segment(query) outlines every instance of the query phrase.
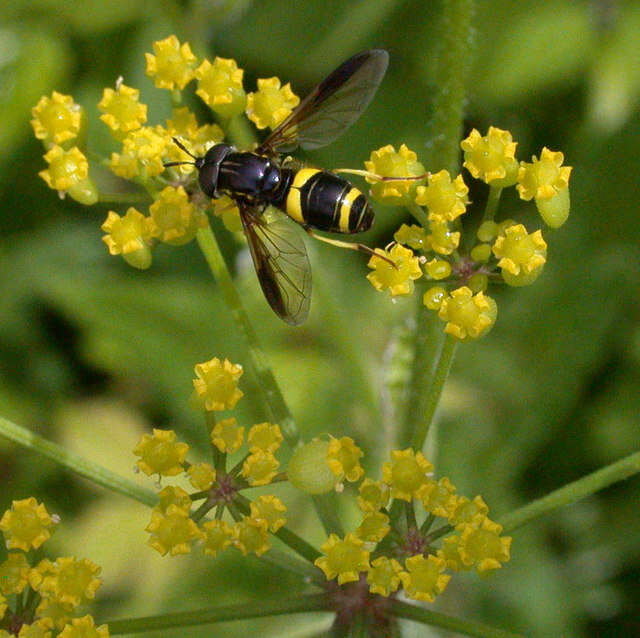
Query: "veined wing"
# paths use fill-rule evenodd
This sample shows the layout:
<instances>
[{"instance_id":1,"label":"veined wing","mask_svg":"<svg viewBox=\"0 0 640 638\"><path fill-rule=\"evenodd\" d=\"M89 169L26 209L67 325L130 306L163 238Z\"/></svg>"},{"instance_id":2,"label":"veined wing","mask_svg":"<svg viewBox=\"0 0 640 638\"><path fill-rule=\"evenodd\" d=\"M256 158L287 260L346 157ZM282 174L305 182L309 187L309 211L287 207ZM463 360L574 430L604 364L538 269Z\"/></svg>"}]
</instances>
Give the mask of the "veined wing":
<instances>
[{"instance_id":1,"label":"veined wing","mask_svg":"<svg viewBox=\"0 0 640 638\"><path fill-rule=\"evenodd\" d=\"M315 149L328 144L338 137L359 118L373 97L386 71L388 63L388 54L385 50L375 49L359 53L347 60L322 81L266 139L256 151L261 154L274 154L278 152L289 152L300 146L304 149Z\"/></svg>"},{"instance_id":2,"label":"veined wing","mask_svg":"<svg viewBox=\"0 0 640 638\"><path fill-rule=\"evenodd\" d=\"M268 219L253 208L244 204L239 204L241 217L256 272L265 297L276 314L286 322L292 325L298 325L305 321L309 311L311 292L311 271L301 230L296 224L274 208L270 209Z\"/></svg>"}]
</instances>

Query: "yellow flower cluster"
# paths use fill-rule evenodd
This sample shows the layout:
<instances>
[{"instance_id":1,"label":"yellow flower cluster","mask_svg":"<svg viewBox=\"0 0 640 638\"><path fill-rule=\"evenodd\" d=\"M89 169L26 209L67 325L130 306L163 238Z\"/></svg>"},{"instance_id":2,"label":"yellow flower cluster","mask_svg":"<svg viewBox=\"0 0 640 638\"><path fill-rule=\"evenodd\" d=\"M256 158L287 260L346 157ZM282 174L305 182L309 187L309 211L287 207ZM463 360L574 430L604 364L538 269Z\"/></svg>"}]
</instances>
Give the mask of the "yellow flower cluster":
<instances>
[{"instance_id":1,"label":"yellow flower cluster","mask_svg":"<svg viewBox=\"0 0 640 638\"><path fill-rule=\"evenodd\" d=\"M43 558L34 564L27 553L39 548L48 539L59 521L57 516L49 514L45 506L32 497L14 502L0 519L0 530L3 534L8 552L6 560L0 563L0 636L33 636L71 638L78 636L89 638L108 638L109 633L107 625L96 626L91 616L75 617L78 608L92 601L102 581L98 578L101 568L86 559L77 559L73 557L60 557L54 560ZM23 604L24 599L30 601L28 605Z\"/></svg>"},{"instance_id":2,"label":"yellow flower cluster","mask_svg":"<svg viewBox=\"0 0 640 638\"><path fill-rule=\"evenodd\" d=\"M258 79L258 91L246 95L243 85L243 73L234 60L217 57L212 61L198 60L187 43L180 43L174 34L153 44L153 53L146 53L146 70L157 88L171 90L174 107L171 117L162 124L150 125L147 121L147 105L141 102L139 89L125 85L122 78L118 78L114 87L105 88L98 104L101 120L108 128L117 147L103 163L118 177L134 182L137 198L149 198L148 214L131 206L125 213L110 211L102 226L105 233L103 239L111 255L119 255L135 268L146 269L152 264L152 246L156 241L178 246L191 241L199 230L208 225L207 209L222 217L226 227L236 232L241 229L238 210L232 202L212 202L194 190L195 172L192 162L166 169L165 163L192 161L189 156L172 141L174 137L186 139L193 155L202 156L210 146L223 141L224 133L218 124L198 125L195 114L188 108L180 105L183 90L193 81L197 84L195 92L223 123L243 112L260 128L277 126L300 101L288 84L282 86L278 78ZM49 167L39 173L49 187L86 205L109 199L109 193L100 193L90 176L91 171L86 152L86 119L83 107L75 103L71 96L55 92L50 96L43 96L32 110L32 126L36 137L42 141L47 151L44 158Z\"/></svg>"},{"instance_id":3,"label":"yellow flower cluster","mask_svg":"<svg viewBox=\"0 0 640 638\"><path fill-rule=\"evenodd\" d=\"M514 287L532 284L541 273L547 258L547 245L540 230L529 232L524 225L508 219L498 223L494 218L502 189L514 185L523 201L534 199L541 217L548 226L556 229L566 221L569 211L569 179L571 167L563 166L564 154L544 148L539 159L534 155L531 164L515 158L516 144L508 131L490 127L484 137L475 128L461 144L464 155L464 166L474 178L488 183L491 189L483 221L476 234L478 241L463 253L460 244L468 204L468 188L461 174L454 178L445 170L426 175L415 153L403 145L398 151L389 145L372 152L365 166L371 188L370 195L381 203L407 206L420 224L402 224L394 235L394 242L384 250L378 249L369 262L370 272L367 277L377 290L387 290L392 296L413 294L415 280L422 278L440 282L423 292L423 304L445 321L445 332L462 341L477 339L490 331L497 318L497 303L485 293L490 283L502 281Z\"/></svg>"},{"instance_id":4,"label":"yellow flower cluster","mask_svg":"<svg viewBox=\"0 0 640 638\"><path fill-rule=\"evenodd\" d=\"M285 523L286 506L275 495L263 495L250 502L240 492L245 489L269 484L276 478L280 464L275 455L283 440L279 426L266 422L253 425L246 434L234 417L216 420L213 413L232 409L243 395L237 386L243 367L216 358L195 366L193 404L206 412L213 455L212 462L189 463L186 458L190 446L178 440L174 431L154 429L152 434L144 434L133 451L139 457L137 468L148 475L156 474L160 477L184 475L196 491L190 494L179 486L166 486L160 491L158 504L153 508L151 520L146 528L150 535L148 544L160 553L173 555L189 553L196 540L202 544L204 553L212 556L232 545L245 554L252 552L259 556L270 548L269 533L276 533ZM227 469L228 456L240 450L245 441L248 450L241 462ZM221 516L227 508L234 522L226 522ZM215 519L206 519L207 512L216 508ZM193 502L203 501L196 511L192 510Z\"/></svg>"},{"instance_id":5,"label":"yellow flower cluster","mask_svg":"<svg viewBox=\"0 0 640 638\"><path fill-rule=\"evenodd\" d=\"M479 495L472 500L457 494L455 487L447 477L437 480L432 477L433 466L421 453L409 449L392 451L390 460L382 465L382 480L365 479L360 483L358 505L363 514L359 527L342 537L332 533L321 548L323 554L315 562L328 579L337 579L339 585L366 581L370 594L388 596L402 587L406 597L431 602L445 589L451 577L447 572L475 569L480 574L501 567L510 557L511 538L500 536L502 527L488 518L488 508ZM321 465L311 452L306 459L315 469ZM289 475L298 475L299 468L289 465ZM424 511L420 522L416 504Z\"/></svg>"}]
</instances>

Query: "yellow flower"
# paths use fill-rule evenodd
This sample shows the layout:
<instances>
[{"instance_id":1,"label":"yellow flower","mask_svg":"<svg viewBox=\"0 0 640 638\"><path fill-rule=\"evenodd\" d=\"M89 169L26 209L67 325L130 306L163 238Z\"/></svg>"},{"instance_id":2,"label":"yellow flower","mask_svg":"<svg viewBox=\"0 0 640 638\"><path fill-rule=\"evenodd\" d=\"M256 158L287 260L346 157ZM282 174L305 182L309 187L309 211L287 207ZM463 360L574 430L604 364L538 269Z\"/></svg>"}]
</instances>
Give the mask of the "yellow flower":
<instances>
[{"instance_id":1,"label":"yellow flower","mask_svg":"<svg viewBox=\"0 0 640 638\"><path fill-rule=\"evenodd\" d=\"M53 91L51 98L43 95L37 105L32 108L32 117L31 123L36 138L42 140L47 149L54 144L60 145L75 139L79 134L84 118L84 109L73 101L73 97Z\"/></svg>"},{"instance_id":2,"label":"yellow flower","mask_svg":"<svg viewBox=\"0 0 640 638\"><path fill-rule=\"evenodd\" d=\"M286 524L286 519L283 514L288 510L280 499L273 495L262 495L255 501L250 503L251 517L255 520L262 520L266 521L269 530L273 533L277 532L280 528Z\"/></svg>"},{"instance_id":3,"label":"yellow flower","mask_svg":"<svg viewBox=\"0 0 640 638\"><path fill-rule=\"evenodd\" d=\"M191 499L188 493L181 488L176 486L165 486L158 494L159 500L154 509L164 514L170 505L176 506L181 509L186 513L189 514L191 506Z\"/></svg>"},{"instance_id":4,"label":"yellow flower","mask_svg":"<svg viewBox=\"0 0 640 638\"><path fill-rule=\"evenodd\" d=\"M237 420L233 417L218 421L211 430L211 441L222 453L232 453L238 450L242 444L244 439L244 427L238 426Z\"/></svg>"},{"instance_id":5,"label":"yellow flower","mask_svg":"<svg viewBox=\"0 0 640 638\"><path fill-rule=\"evenodd\" d=\"M160 127L141 127L127 134L123 141L122 154L112 153L109 163L109 167L113 173L125 179L132 179L136 177L146 178L160 175L165 169L162 161L168 141L165 131Z\"/></svg>"},{"instance_id":6,"label":"yellow flower","mask_svg":"<svg viewBox=\"0 0 640 638\"><path fill-rule=\"evenodd\" d=\"M419 250L425 252L430 249L430 244L424 229L420 226L415 224L410 225L402 224L398 230L394 234L394 239L397 243L405 245L415 250Z\"/></svg>"},{"instance_id":7,"label":"yellow flower","mask_svg":"<svg viewBox=\"0 0 640 638\"><path fill-rule=\"evenodd\" d=\"M460 145L464 153L464 161L463 166L467 168L474 178L480 179L493 186L500 187L505 187L515 184L518 174L518 163L515 157L517 143L513 142L511 132L490 126L487 135L483 137L475 128L470 134Z\"/></svg>"},{"instance_id":8,"label":"yellow flower","mask_svg":"<svg viewBox=\"0 0 640 638\"><path fill-rule=\"evenodd\" d=\"M381 541L390 532L389 516L380 512L370 512L365 515L361 523L355 533L357 537L368 543L376 543Z\"/></svg>"},{"instance_id":9,"label":"yellow flower","mask_svg":"<svg viewBox=\"0 0 640 638\"><path fill-rule=\"evenodd\" d=\"M464 213L469 202L467 195L469 190L460 174L452 181L448 171L442 170L437 173L428 176L428 186L417 186L416 203L422 206L427 206L429 213L429 219L444 221L452 221Z\"/></svg>"},{"instance_id":10,"label":"yellow flower","mask_svg":"<svg viewBox=\"0 0 640 638\"><path fill-rule=\"evenodd\" d=\"M445 279L451 275L451 266L448 261L435 258L426 263L425 269L427 274L431 279L438 280Z\"/></svg>"},{"instance_id":11,"label":"yellow flower","mask_svg":"<svg viewBox=\"0 0 640 638\"><path fill-rule=\"evenodd\" d=\"M405 560L406 571L401 572L400 575L406 595L412 599L433 602L436 596L443 592L451 577L443 573L446 567L444 560L430 554L426 559L423 555L415 555Z\"/></svg>"},{"instance_id":12,"label":"yellow flower","mask_svg":"<svg viewBox=\"0 0 640 638\"><path fill-rule=\"evenodd\" d=\"M183 89L194 76L194 67L197 61L188 43L181 44L174 34L165 39L153 43L154 54L145 53L147 64L146 72L149 77L153 77L156 87L172 90L176 88Z\"/></svg>"},{"instance_id":13,"label":"yellow flower","mask_svg":"<svg viewBox=\"0 0 640 638\"><path fill-rule=\"evenodd\" d=\"M545 147L543 147L539 161L534 154L531 163L521 162L519 168L517 189L520 196L523 200L540 199L550 199L560 191L567 188L572 167L562 165L565 157L562 152L554 152Z\"/></svg>"},{"instance_id":14,"label":"yellow flower","mask_svg":"<svg viewBox=\"0 0 640 638\"><path fill-rule=\"evenodd\" d=\"M423 305L431 310L439 310L443 302L447 295L447 292L445 288L441 286L433 286L426 291L423 296Z\"/></svg>"},{"instance_id":15,"label":"yellow flower","mask_svg":"<svg viewBox=\"0 0 640 638\"><path fill-rule=\"evenodd\" d=\"M32 623L26 623L22 625L18 634L17 634L19 638L51 638L51 631L47 630L51 627L46 621L36 620ZM4 630L0 630L0 637L2 637ZM7 633L7 637L13 635Z\"/></svg>"},{"instance_id":16,"label":"yellow flower","mask_svg":"<svg viewBox=\"0 0 640 638\"><path fill-rule=\"evenodd\" d=\"M390 144L372 152L369 160L365 162L365 169L371 173L381 177L391 177L395 178L408 177L418 177L425 173L424 167L417 159L417 155L403 143L398 151ZM392 205L412 204L415 197L416 189L422 180L400 180L382 181L378 179L366 177L367 182L371 184L371 196L381 203Z\"/></svg>"},{"instance_id":17,"label":"yellow flower","mask_svg":"<svg viewBox=\"0 0 640 638\"><path fill-rule=\"evenodd\" d=\"M336 534L330 534L329 539L320 547L324 555L318 558L313 563L324 572L327 579L331 580L337 576L339 585L358 580L360 572L369 570L369 552L363 549L364 542L352 533L348 533L344 539L340 539Z\"/></svg>"},{"instance_id":18,"label":"yellow flower","mask_svg":"<svg viewBox=\"0 0 640 638\"><path fill-rule=\"evenodd\" d=\"M115 133L122 135L140 128L147 122L147 106L139 102L139 90L118 82L115 90L110 88L104 88L102 100L98 104L98 108L102 113L100 119Z\"/></svg>"},{"instance_id":19,"label":"yellow flower","mask_svg":"<svg viewBox=\"0 0 640 638\"><path fill-rule=\"evenodd\" d=\"M341 480L345 479L350 482L354 482L360 479L364 473L364 470L360 464L359 460L363 455L362 451L350 437L341 437L339 440L331 435L327 452L327 464L333 473Z\"/></svg>"},{"instance_id":20,"label":"yellow flower","mask_svg":"<svg viewBox=\"0 0 640 638\"><path fill-rule=\"evenodd\" d=\"M100 228L107 233L101 238L107 246L111 255L122 255L129 264L137 268L144 269L151 265L152 256L150 248L151 237L148 225L147 218L134 208L130 207L123 218L113 211L109 211L107 218Z\"/></svg>"},{"instance_id":21,"label":"yellow flower","mask_svg":"<svg viewBox=\"0 0 640 638\"><path fill-rule=\"evenodd\" d=\"M238 381L243 372L242 366L238 364L232 364L227 358L223 361L215 357L209 361L195 365L195 373L198 378L192 381L197 394L203 403L206 410L217 411L233 409L243 394L237 387Z\"/></svg>"},{"instance_id":22,"label":"yellow flower","mask_svg":"<svg viewBox=\"0 0 640 638\"><path fill-rule=\"evenodd\" d=\"M301 99L292 92L289 82L281 88L281 81L276 77L265 79L257 79L258 91L254 93L249 93L247 97L246 112L249 119L260 129L269 127L274 128L284 120L299 103Z\"/></svg>"},{"instance_id":23,"label":"yellow flower","mask_svg":"<svg viewBox=\"0 0 640 638\"><path fill-rule=\"evenodd\" d=\"M43 157L49 165L48 169L39 172L39 176L47 183L49 187L62 193L68 192L71 197L82 204L91 205L98 201L98 193L94 185L88 176L88 161L82 152L75 146L67 151L55 144Z\"/></svg>"},{"instance_id":24,"label":"yellow flower","mask_svg":"<svg viewBox=\"0 0 640 638\"><path fill-rule=\"evenodd\" d=\"M108 626L105 624L96 627L92 616L88 615L81 618L75 618L71 620L71 624L67 624L57 638L109 638Z\"/></svg>"},{"instance_id":25,"label":"yellow flower","mask_svg":"<svg viewBox=\"0 0 640 638\"><path fill-rule=\"evenodd\" d=\"M58 601L64 604L69 604L75 607L95 598L96 590L101 586L101 581L98 576L102 568L86 559L77 560L73 557L60 557L53 563L52 570L45 574L39 590L42 594L48 597L53 597Z\"/></svg>"},{"instance_id":26,"label":"yellow flower","mask_svg":"<svg viewBox=\"0 0 640 638\"><path fill-rule=\"evenodd\" d=\"M50 538L53 527L57 521L48 513L44 504L38 503L34 497L13 501L10 509L6 511L0 520L0 530L4 535L7 549L20 549L26 551L39 548L44 542Z\"/></svg>"},{"instance_id":27,"label":"yellow flower","mask_svg":"<svg viewBox=\"0 0 640 638\"><path fill-rule=\"evenodd\" d=\"M478 572L482 573L499 568L510 559L510 553L511 537L501 537L502 527L498 524L485 517L478 523L469 523L464 525L460 534L459 553L462 561L465 566L473 565Z\"/></svg>"},{"instance_id":28,"label":"yellow flower","mask_svg":"<svg viewBox=\"0 0 640 638\"><path fill-rule=\"evenodd\" d=\"M148 475L156 473L163 476L174 476L184 471L183 465L189 446L185 443L176 441L176 433L172 430L154 429L152 434L144 434L132 452L141 459L136 463L138 468Z\"/></svg>"},{"instance_id":29,"label":"yellow flower","mask_svg":"<svg viewBox=\"0 0 640 638\"><path fill-rule=\"evenodd\" d=\"M530 285L540 274L546 261L547 245L543 238L540 229L528 235L525 225L517 224L508 227L496 240L492 249L495 256L499 259L498 264L502 271L503 278L507 284L514 286Z\"/></svg>"},{"instance_id":30,"label":"yellow flower","mask_svg":"<svg viewBox=\"0 0 640 638\"><path fill-rule=\"evenodd\" d=\"M150 522L145 529L150 535L147 543L163 556L168 552L173 555L190 553L192 541L205 537L204 533L200 531L194 521L181 509L174 505L170 505L164 514L153 510Z\"/></svg>"},{"instance_id":31,"label":"yellow flower","mask_svg":"<svg viewBox=\"0 0 640 638\"><path fill-rule=\"evenodd\" d=\"M457 504L457 498L455 494L456 489L449 479L445 477L437 481L430 479L419 489L417 496L421 501L426 511L431 513L437 516L447 518L451 516L455 509Z\"/></svg>"},{"instance_id":32,"label":"yellow flower","mask_svg":"<svg viewBox=\"0 0 640 638\"><path fill-rule=\"evenodd\" d=\"M241 473L247 480L251 486L257 486L269 484L277 473L280 464L272 453L258 450L247 457L243 464Z\"/></svg>"},{"instance_id":33,"label":"yellow flower","mask_svg":"<svg viewBox=\"0 0 640 638\"><path fill-rule=\"evenodd\" d=\"M262 450L266 452L275 452L281 445L283 438L279 426L268 422L264 422L253 426L249 431L247 437L247 443L251 452Z\"/></svg>"},{"instance_id":34,"label":"yellow flower","mask_svg":"<svg viewBox=\"0 0 640 638\"><path fill-rule=\"evenodd\" d=\"M248 101L242 84L243 76L243 70L239 69L235 60L216 57L212 65L206 58L194 73L198 81L198 88L195 93L217 114L225 118L230 118L243 112Z\"/></svg>"},{"instance_id":35,"label":"yellow flower","mask_svg":"<svg viewBox=\"0 0 640 638\"><path fill-rule=\"evenodd\" d=\"M9 552L5 561L0 564L0 592L6 596L21 593L27 585L30 569L30 567L25 555L21 552ZM0 619L3 613L0 610Z\"/></svg>"},{"instance_id":36,"label":"yellow flower","mask_svg":"<svg viewBox=\"0 0 640 638\"><path fill-rule=\"evenodd\" d=\"M391 296L412 294L414 286L413 281L421 277L422 273L418 259L411 250L399 244L395 244L389 251L376 248L376 254L384 256L393 262L394 266L386 260L373 255L368 263L368 267L374 269L366 277L378 291L389 290Z\"/></svg>"},{"instance_id":37,"label":"yellow flower","mask_svg":"<svg viewBox=\"0 0 640 638\"><path fill-rule=\"evenodd\" d=\"M149 208L150 217L148 223L151 236L171 245L180 246L192 240L199 229L207 226L208 222L206 215L191 203L187 194L182 186L176 187L166 186L157 196L154 202Z\"/></svg>"},{"instance_id":38,"label":"yellow flower","mask_svg":"<svg viewBox=\"0 0 640 638\"><path fill-rule=\"evenodd\" d=\"M446 568L456 572L467 568L462 562L459 551L459 546L460 538L454 534L443 539L442 546L437 552L438 557L445 561Z\"/></svg>"},{"instance_id":39,"label":"yellow flower","mask_svg":"<svg viewBox=\"0 0 640 638\"><path fill-rule=\"evenodd\" d=\"M402 567L399 562L392 558L390 559L385 556L381 556L372 562L367 574L367 580L370 592L386 597L397 590L400 584L400 574L402 571Z\"/></svg>"},{"instance_id":40,"label":"yellow flower","mask_svg":"<svg viewBox=\"0 0 640 638\"><path fill-rule=\"evenodd\" d=\"M216 476L215 470L209 463L203 462L193 464L189 467L187 472L190 482L194 488L201 491L209 489L215 480Z\"/></svg>"},{"instance_id":41,"label":"yellow flower","mask_svg":"<svg viewBox=\"0 0 640 638\"><path fill-rule=\"evenodd\" d=\"M416 495L418 491L427 481L427 474L433 470L433 465L427 461L421 452L415 452L410 447L402 451L398 450L391 450L392 462L385 462L382 469L384 482L390 486L392 497L409 501Z\"/></svg>"},{"instance_id":42,"label":"yellow flower","mask_svg":"<svg viewBox=\"0 0 640 638\"><path fill-rule=\"evenodd\" d=\"M472 522L478 518L485 518L489 511L488 507L481 496L477 495L472 501L465 497L458 497L456 505L448 520L453 525L458 525Z\"/></svg>"},{"instance_id":43,"label":"yellow flower","mask_svg":"<svg viewBox=\"0 0 640 638\"><path fill-rule=\"evenodd\" d=\"M241 521L235 523L233 528L232 543L245 555L253 551L258 557L270 548L268 536L268 527L267 522L263 519L257 520L251 517L244 516Z\"/></svg>"},{"instance_id":44,"label":"yellow flower","mask_svg":"<svg viewBox=\"0 0 640 638\"><path fill-rule=\"evenodd\" d=\"M389 486L381 481L375 481L366 477L359 487L359 496L357 500L360 509L366 512L378 511L383 508L388 504L390 493Z\"/></svg>"},{"instance_id":45,"label":"yellow flower","mask_svg":"<svg viewBox=\"0 0 640 638\"><path fill-rule=\"evenodd\" d=\"M448 255L455 251L458 247L461 235L459 231L452 232L447 221L439 219L433 219L429 221L429 228L431 233L428 238L431 248L434 252L444 255Z\"/></svg>"},{"instance_id":46,"label":"yellow flower","mask_svg":"<svg viewBox=\"0 0 640 638\"><path fill-rule=\"evenodd\" d=\"M466 341L479 338L485 335L493 326L497 317L497 306L494 300L480 292L474 295L468 287L464 286L451 292L449 296L444 298L439 310L439 317L447 323L444 331L462 341Z\"/></svg>"},{"instance_id":47,"label":"yellow flower","mask_svg":"<svg viewBox=\"0 0 640 638\"><path fill-rule=\"evenodd\" d=\"M233 529L226 521L216 519L205 522L202 526L204 534L204 553L215 557L217 554L225 549L231 544L233 535Z\"/></svg>"},{"instance_id":48,"label":"yellow flower","mask_svg":"<svg viewBox=\"0 0 640 638\"><path fill-rule=\"evenodd\" d=\"M168 136L173 137L175 136L187 138L191 142L198 129L198 124L196 116L188 107L181 107L172 109L172 117L165 122ZM176 148L180 149L174 144Z\"/></svg>"},{"instance_id":49,"label":"yellow flower","mask_svg":"<svg viewBox=\"0 0 640 638\"><path fill-rule=\"evenodd\" d=\"M7 608L6 599L4 595L0 594L0 618L2 618ZM0 583L1 585L1 580ZM0 636L1 638L1 633Z\"/></svg>"},{"instance_id":50,"label":"yellow flower","mask_svg":"<svg viewBox=\"0 0 640 638\"><path fill-rule=\"evenodd\" d=\"M36 609L36 616L49 622L56 629L61 630L71 620L71 616L73 612L73 606L68 604L63 603L51 598L43 598Z\"/></svg>"}]
</instances>

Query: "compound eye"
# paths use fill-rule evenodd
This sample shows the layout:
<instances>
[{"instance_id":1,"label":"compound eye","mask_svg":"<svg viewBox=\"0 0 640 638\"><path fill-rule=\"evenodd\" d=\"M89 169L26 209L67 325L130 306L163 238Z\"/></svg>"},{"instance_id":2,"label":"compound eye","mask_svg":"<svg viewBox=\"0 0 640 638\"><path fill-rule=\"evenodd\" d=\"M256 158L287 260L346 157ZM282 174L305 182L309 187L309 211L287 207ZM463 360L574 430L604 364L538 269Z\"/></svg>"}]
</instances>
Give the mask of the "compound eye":
<instances>
[{"instance_id":1,"label":"compound eye","mask_svg":"<svg viewBox=\"0 0 640 638\"><path fill-rule=\"evenodd\" d=\"M217 185L219 170L219 166L216 162L210 164L206 163L199 169L199 181L202 191L208 196L212 198L218 197L217 192Z\"/></svg>"}]
</instances>

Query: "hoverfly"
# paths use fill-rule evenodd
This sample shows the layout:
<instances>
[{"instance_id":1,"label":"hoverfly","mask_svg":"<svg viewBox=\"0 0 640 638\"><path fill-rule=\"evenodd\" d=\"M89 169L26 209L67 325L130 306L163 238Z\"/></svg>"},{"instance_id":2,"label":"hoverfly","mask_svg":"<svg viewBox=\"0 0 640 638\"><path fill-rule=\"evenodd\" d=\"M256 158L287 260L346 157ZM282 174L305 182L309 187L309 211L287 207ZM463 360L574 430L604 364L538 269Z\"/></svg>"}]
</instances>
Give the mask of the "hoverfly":
<instances>
[{"instance_id":1,"label":"hoverfly","mask_svg":"<svg viewBox=\"0 0 640 638\"><path fill-rule=\"evenodd\" d=\"M374 253L364 245L315 236L311 229L344 234L359 233L368 230L373 222L374 214L365 196L347 180L330 171L310 167L300 168L289 166L279 159L279 154L291 152L296 148L315 149L327 145L338 137L358 119L373 97L387 69L389 55L383 50L368 50L351 57L328 75L253 152L239 152L232 146L222 143L212 146L203 157L195 157L174 137L175 143L193 158L202 191L211 198L227 195L237 204L257 275L267 301L278 316L289 324L298 325L306 319L309 311L311 291L311 271L304 242L294 225L289 223L286 216L298 223L311 235L329 243ZM278 209L286 215L264 214L268 205ZM164 166L172 166L188 162L169 162Z\"/></svg>"}]
</instances>

